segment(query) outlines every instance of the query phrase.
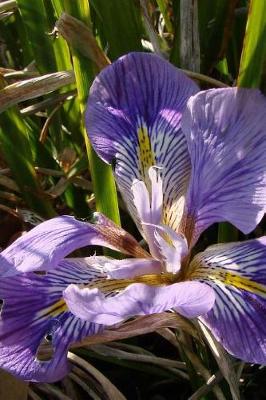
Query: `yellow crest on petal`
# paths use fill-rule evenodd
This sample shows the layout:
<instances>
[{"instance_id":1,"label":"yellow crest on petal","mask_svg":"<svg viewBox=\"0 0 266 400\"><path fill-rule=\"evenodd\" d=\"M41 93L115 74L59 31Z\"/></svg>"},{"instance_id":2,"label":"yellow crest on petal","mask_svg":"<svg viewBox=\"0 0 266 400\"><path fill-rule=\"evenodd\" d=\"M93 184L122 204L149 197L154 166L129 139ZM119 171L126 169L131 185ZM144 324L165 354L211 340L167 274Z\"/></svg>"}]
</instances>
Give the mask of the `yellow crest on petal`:
<instances>
[{"instance_id":1,"label":"yellow crest on petal","mask_svg":"<svg viewBox=\"0 0 266 400\"><path fill-rule=\"evenodd\" d=\"M140 163L140 167L142 176L146 179L148 169L152 166L156 164L153 150L152 150L150 138L149 136L147 126L143 125L138 128L137 132L139 145L138 150L138 158Z\"/></svg>"}]
</instances>

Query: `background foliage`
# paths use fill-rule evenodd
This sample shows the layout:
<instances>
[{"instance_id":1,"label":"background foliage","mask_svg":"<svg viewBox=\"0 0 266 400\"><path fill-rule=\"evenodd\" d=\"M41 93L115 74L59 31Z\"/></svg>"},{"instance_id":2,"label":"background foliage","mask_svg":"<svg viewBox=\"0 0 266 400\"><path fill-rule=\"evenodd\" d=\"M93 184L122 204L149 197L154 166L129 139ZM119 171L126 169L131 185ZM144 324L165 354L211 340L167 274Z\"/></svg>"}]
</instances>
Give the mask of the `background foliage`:
<instances>
[{"instance_id":1,"label":"background foliage","mask_svg":"<svg viewBox=\"0 0 266 400\"><path fill-rule=\"evenodd\" d=\"M168 59L198 82L203 89L231 85L266 88L265 57L266 2L262 0L117 0L9 0L0 2L0 190L0 246L4 247L27 229L44 219L67 212L81 218L89 218L93 209L101 211L120 224L120 209L122 224L130 231L137 234L123 203L117 195L111 169L98 159L85 136L83 115L89 88L96 74L119 56L131 51L153 51ZM258 399L266 398L263 392L264 367L246 366L229 358L217 344L219 357L215 359L201 339L194 339L199 334L194 325L174 329L162 328L155 333L111 343L92 345L69 354L75 368L63 382L53 385L43 384L26 386L0 373L0 393L10 393L10 399L80 399L150 399L154 400L187 399ZM218 241L229 241L239 237L239 233L226 223L208 229L198 245L202 247ZM251 236L260 236L264 230L263 222Z\"/></svg>"}]
</instances>

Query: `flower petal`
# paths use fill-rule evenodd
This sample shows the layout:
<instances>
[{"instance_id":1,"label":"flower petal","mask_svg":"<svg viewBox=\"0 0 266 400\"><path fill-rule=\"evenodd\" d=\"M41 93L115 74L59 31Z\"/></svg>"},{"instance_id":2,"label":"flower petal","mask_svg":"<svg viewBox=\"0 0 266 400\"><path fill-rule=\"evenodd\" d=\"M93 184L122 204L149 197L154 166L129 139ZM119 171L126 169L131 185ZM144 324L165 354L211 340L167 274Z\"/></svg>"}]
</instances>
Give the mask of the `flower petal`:
<instances>
[{"instance_id":1,"label":"flower petal","mask_svg":"<svg viewBox=\"0 0 266 400\"><path fill-rule=\"evenodd\" d=\"M204 314L212 308L215 298L213 290L206 285L196 282L182 282L167 286L159 287L138 283L131 284L123 291L115 296L107 297L99 290L95 288L91 289L87 288L81 289L76 285L70 285L64 292L64 298L68 307L73 314L84 320L90 321L98 324L113 325L131 317L139 315L147 315L155 313L159 313L174 308L181 314L191 318Z\"/></svg>"},{"instance_id":2,"label":"flower petal","mask_svg":"<svg viewBox=\"0 0 266 400\"><path fill-rule=\"evenodd\" d=\"M191 176L186 203L186 226L184 230L187 237L193 236L192 243L196 241L202 231L214 222L229 221L244 233L248 233L254 229L263 216L266 206L266 142L265 137L266 115L266 99L258 90L233 88L214 89L199 93L190 99L186 110L182 118L182 128L186 134L192 166Z\"/></svg>"},{"instance_id":3,"label":"flower petal","mask_svg":"<svg viewBox=\"0 0 266 400\"><path fill-rule=\"evenodd\" d=\"M96 223L98 218L102 224L92 224L77 220L70 216L62 216L51 219L40 224L18 239L1 253L1 258L5 260L5 263L1 263L0 272L2 276L9 276L14 275L20 272L27 272L41 270L49 270L56 267L61 259L75 250L82 247L90 245L98 245L117 250L130 255L142 257L146 257L149 255L139 245L135 239L125 231L114 224L112 224L104 217L96 213Z\"/></svg>"},{"instance_id":4,"label":"flower petal","mask_svg":"<svg viewBox=\"0 0 266 400\"><path fill-rule=\"evenodd\" d=\"M160 250L160 259L164 261L166 268L166 272L176 274L180 270L181 264L182 259L186 256L188 252L188 248L186 238L182 235L175 232L170 228L164 225L156 227L155 231L154 236L155 241Z\"/></svg>"},{"instance_id":5,"label":"flower petal","mask_svg":"<svg viewBox=\"0 0 266 400\"><path fill-rule=\"evenodd\" d=\"M160 176L157 172L155 167L150 167L148 171L149 177L150 178L151 194L149 192L145 183L136 179L134 180L131 188L133 196L133 202L136 208L136 212L140 222L143 236L147 242L149 246L150 254L155 258L160 259L160 253L154 239L155 226L161 222L162 216L162 205L163 201L162 186L162 182Z\"/></svg>"},{"instance_id":6,"label":"flower petal","mask_svg":"<svg viewBox=\"0 0 266 400\"><path fill-rule=\"evenodd\" d=\"M212 246L195 257L190 266L190 279L197 279L210 285L216 293L216 300L213 309L206 315L201 317L202 320L230 354L247 362L265 364L266 360L266 237L255 240L251 240L241 243L234 243Z\"/></svg>"},{"instance_id":7,"label":"flower petal","mask_svg":"<svg viewBox=\"0 0 266 400\"><path fill-rule=\"evenodd\" d=\"M104 271L108 274L108 278L117 279L128 279L136 277L141 275L154 274L160 274L162 271L162 267L160 262L153 259L130 259L118 260L110 259L107 261L105 260L103 264Z\"/></svg>"},{"instance_id":8,"label":"flower petal","mask_svg":"<svg viewBox=\"0 0 266 400\"><path fill-rule=\"evenodd\" d=\"M86 259L70 259L62 263L54 273L50 272L45 275L38 275L31 273L19 275L9 278L2 278L0 282L0 298L4 301L0 318L0 367L25 380L48 382L57 381L69 372L70 366L67 361L67 351L71 343L79 341L85 337L102 331L103 327L99 325L87 322L76 317L68 311L62 297L62 292L71 282L86 283L94 279L98 279L105 276L101 271L100 263L102 258L93 257ZM43 360L40 354L41 347L46 338L50 343L50 347L53 351L49 356L49 360Z\"/></svg>"},{"instance_id":9,"label":"flower petal","mask_svg":"<svg viewBox=\"0 0 266 400\"><path fill-rule=\"evenodd\" d=\"M189 97L198 91L197 86L180 71L161 58L153 54L137 53L131 53L122 57L101 72L93 83L90 93L86 115L86 127L92 143L97 153L108 163L115 161L115 175L120 189L131 214L141 230L139 221L133 201L131 190L133 180L137 179L148 183L148 168L154 165L162 168L162 173L164 200L164 222L176 230L179 223L179 207L183 205L182 197L186 191L190 168L186 142L180 127L181 115Z\"/></svg>"}]
</instances>

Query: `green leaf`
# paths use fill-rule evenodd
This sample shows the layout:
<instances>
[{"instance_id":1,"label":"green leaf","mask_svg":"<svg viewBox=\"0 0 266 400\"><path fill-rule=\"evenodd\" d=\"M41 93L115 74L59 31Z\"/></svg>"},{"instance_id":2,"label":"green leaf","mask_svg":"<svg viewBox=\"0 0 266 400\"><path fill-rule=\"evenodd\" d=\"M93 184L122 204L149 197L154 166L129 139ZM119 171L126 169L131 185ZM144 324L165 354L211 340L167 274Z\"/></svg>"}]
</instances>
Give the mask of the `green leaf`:
<instances>
[{"instance_id":1,"label":"green leaf","mask_svg":"<svg viewBox=\"0 0 266 400\"><path fill-rule=\"evenodd\" d=\"M118 224L120 223L118 204L116 189L111 167L102 162L98 157L92 148L89 142L84 125L82 123L82 130L84 135L92 180L95 196L97 210L103 213ZM78 45L78 51L75 47L71 47L71 51L73 59L73 65L76 79L78 96L80 103L80 110L82 115L84 115L89 89L95 76L95 67L91 61L79 52L80 48ZM78 17L81 21L86 22L86 26L90 26L89 11L88 1L84 0L74 3L71 1L65 0L64 4L67 11L72 13L73 17ZM77 22L79 29L81 29L79 20ZM84 25L83 29L88 29ZM64 16L66 21L67 15Z\"/></svg>"},{"instance_id":2,"label":"green leaf","mask_svg":"<svg viewBox=\"0 0 266 400\"><path fill-rule=\"evenodd\" d=\"M169 5L167 1L168 0L156 0L156 1L158 5L159 9L163 16L166 28L168 32L169 33L173 33L173 28L172 23L170 18Z\"/></svg>"},{"instance_id":3,"label":"green leaf","mask_svg":"<svg viewBox=\"0 0 266 400\"><path fill-rule=\"evenodd\" d=\"M140 10L137 6L137 2L130 0L114 0L110 1L102 0L91 0L90 2L91 6L95 12L94 15L94 22L95 26L99 32L99 34L103 49L107 42L108 54L111 60L118 58L118 57L131 51L141 51L142 47L141 42L142 26Z\"/></svg>"},{"instance_id":4,"label":"green leaf","mask_svg":"<svg viewBox=\"0 0 266 400\"><path fill-rule=\"evenodd\" d=\"M205 0L198 1L199 21L200 47L201 53L201 72L207 73L212 66L216 64L221 47L224 34L224 30L226 23L226 17L230 9L229 5L231 3L226 0L215 0L211 1Z\"/></svg>"},{"instance_id":5,"label":"green leaf","mask_svg":"<svg viewBox=\"0 0 266 400\"><path fill-rule=\"evenodd\" d=\"M250 2L249 11L243 47L242 51L237 85L243 87L251 87L255 88L260 86L262 77L263 67L265 63L266 57L266 2L259 0L251 0Z\"/></svg>"},{"instance_id":6,"label":"green leaf","mask_svg":"<svg viewBox=\"0 0 266 400\"><path fill-rule=\"evenodd\" d=\"M50 202L46 197L39 184L34 167L32 155L29 143L29 139L26 125L19 115L18 111L14 108L10 108L9 110L1 114L0 115L0 134L1 150L6 161L9 166L24 199L30 208L37 213L45 217L53 217L55 213Z\"/></svg>"},{"instance_id":7,"label":"green leaf","mask_svg":"<svg viewBox=\"0 0 266 400\"><path fill-rule=\"evenodd\" d=\"M56 62L52 44L52 39L48 36L49 30L49 26L48 21L46 15L45 8L43 0L36 0L32 1L24 0L17 0L19 8L26 30L28 34L29 42L31 46L37 65L38 70L42 73L52 72L56 71Z\"/></svg>"}]
</instances>

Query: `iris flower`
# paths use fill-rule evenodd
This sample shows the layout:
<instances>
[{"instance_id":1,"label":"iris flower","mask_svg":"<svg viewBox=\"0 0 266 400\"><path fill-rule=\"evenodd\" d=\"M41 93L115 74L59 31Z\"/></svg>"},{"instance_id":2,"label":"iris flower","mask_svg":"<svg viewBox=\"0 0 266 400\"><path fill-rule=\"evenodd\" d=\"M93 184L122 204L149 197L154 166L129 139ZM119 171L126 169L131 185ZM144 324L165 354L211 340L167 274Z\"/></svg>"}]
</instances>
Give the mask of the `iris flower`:
<instances>
[{"instance_id":1,"label":"iris flower","mask_svg":"<svg viewBox=\"0 0 266 400\"><path fill-rule=\"evenodd\" d=\"M266 237L242 242L214 245L192 257L192 249L202 232L215 222L228 221L245 234L252 231L264 216L266 201L266 100L259 91L233 88L215 89L200 92L195 83L166 61L152 54L132 53L121 58L101 72L92 85L86 115L86 126L91 141L97 153L104 161L113 165L116 181L129 211L147 244L149 251L141 247L133 237L101 214L96 214L94 223L80 221L68 216L61 216L44 222L17 240L1 253L1 270L0 297L3 301L0 325L0 366L25 380L46 381L58 380L68 372L67 350L72 343L132 317L173 310L188 318L198 317L231 354L247 362L266 363ZM119 260L103 256L93 256L85 258L66 258L72 251L88 245L100 245L119 251L131 257ZM51 359L42 360L38 351L46 340L54 350Z\"/></svg>"}]
</instances>

